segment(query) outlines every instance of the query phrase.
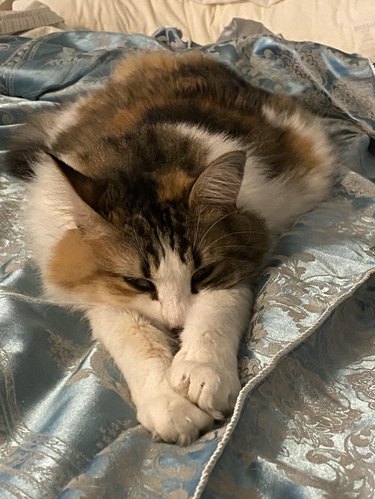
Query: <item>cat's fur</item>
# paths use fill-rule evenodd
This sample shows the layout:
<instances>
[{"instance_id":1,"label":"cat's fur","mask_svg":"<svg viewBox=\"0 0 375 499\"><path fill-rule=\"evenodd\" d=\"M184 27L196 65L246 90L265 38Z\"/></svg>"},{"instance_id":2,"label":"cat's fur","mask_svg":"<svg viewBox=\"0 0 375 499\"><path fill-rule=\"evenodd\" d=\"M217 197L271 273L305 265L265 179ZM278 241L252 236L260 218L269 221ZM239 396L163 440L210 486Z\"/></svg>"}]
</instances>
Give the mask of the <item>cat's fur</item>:
<instances>
[{"instance_id":1,"label":"cat's fur","mask_svg":"<svg viewBox=\"0 0 375 499\"><path fill-rule=\"evenodd\" d=\"M95 337L103 342L126 378L136 407L139 421L155 435L169 442L188 443L218 420L231 412L240 388L237 370L237 352L240 336L247 324L252 300L251 283L261 267L273 239L301 214L311 209L328 195L332 182L334 161L330 144L318 120L298 106L291 98L272 95L253 87L230 69L196 52L177 56L164 52L141 55L127 59L119 65L111 81L102 89L56 111L38 116L23 129L8 159L12 172L30 180L26 218L47 294L54 299L85 311Z\"/></svg>"}]
</instances>

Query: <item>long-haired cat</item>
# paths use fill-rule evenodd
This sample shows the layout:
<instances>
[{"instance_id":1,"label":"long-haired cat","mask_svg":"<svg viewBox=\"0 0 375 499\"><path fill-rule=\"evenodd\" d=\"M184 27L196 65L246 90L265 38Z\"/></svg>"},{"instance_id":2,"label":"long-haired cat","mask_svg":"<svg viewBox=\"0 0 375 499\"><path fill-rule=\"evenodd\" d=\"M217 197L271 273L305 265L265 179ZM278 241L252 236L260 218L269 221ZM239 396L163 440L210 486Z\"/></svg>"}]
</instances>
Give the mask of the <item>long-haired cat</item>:
<instances>
[{"instance_id":1,"label":"long-haired cat","mask_svg":"<svg viewBox=\"0 0 375 499\"><path fill-rule=\"evenodd\" d=\"M188 443L232 411L240 386L237 369L237 352L240 336L248 324L252 301L251 285L271 247L273 238L303 213L313 208L329 194L333 176L333 152L319 121L287 97L275 96L251 86L232 70L209 57L193 52L177 55L160 52L137 55L121 62L106 87L52 112L39 114L21 130L8 159L11 171L29 181L26 221L47 295L55 300L84 311L91 324L93 335L103 343L126 378L136 407L138 420L155 436L169 442Z\"/></svg>"}]
</instances>

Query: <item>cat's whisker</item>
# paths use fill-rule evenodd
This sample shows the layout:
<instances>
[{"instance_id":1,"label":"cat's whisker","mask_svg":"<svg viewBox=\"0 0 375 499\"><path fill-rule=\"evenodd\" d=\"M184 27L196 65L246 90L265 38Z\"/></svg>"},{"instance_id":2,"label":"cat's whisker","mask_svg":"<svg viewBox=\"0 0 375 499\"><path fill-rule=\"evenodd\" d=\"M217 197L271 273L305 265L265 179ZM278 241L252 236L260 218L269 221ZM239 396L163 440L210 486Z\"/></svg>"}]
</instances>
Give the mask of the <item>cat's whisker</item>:
<instances>
[{"instance_id":1,"label":"cat's whisker","mask_svg":"<svg viewBox=\"0 0 375 499\"><path fill-rule=\"evenodd\" d=\"M233 259L240 261L247 261L254 255L249 255L249 258L240 259L235 256L225 256L221 255L220 258L221 261L228 260L235 260ZM252 251L256 250L255 251L259 250L260 251L263 249L257 246L246 246L247 249ZM202 256L207 257L205 256L209 257L210 255L210 253L202 253Z\"/></svg>"},{"instance_id":2,"label":"cat's whisker","mask_svg":"<svg viewBox=\"0 0 375 499\"><path fill-rule=\"evenodd\" d=\"M230 248L242 248L240 247L247 248L256 248L256 246L255 245L245 244L239 245L228 245L218 246L216 249L218 250ZM202 253L203 254L205 254L206 250L206 248L203 248Z\"/></svg>"},{"instance_id":3,"label":"cat's whisker","mask_svg":"<svg viewBox=\"0 0 375 499\"><path fill-rule=\"evenodd\" d=\"M223 220L228 217L239 211L240 210L236 209L231 212L227 213L213 223L207 230L202 237L199 242L199 246L200 246L205 238L214 227Z\"/></svg>"},{"instance_id":4,"label":"cat's whisker","mask_svg":"<svg viewBox=\"0 0 375 499\"><path fill-rule=\"evenodd\" d=\"M203 210L203 206L201 203L200 208L198 215L198 216L195 233L193 243L193 249L197 248L196 247L196 243L199 231L200 222L201 218L201 215Z\"/></svg>"},{"instance_id":5,"label":"cat's whisker","mask_svg":"<svg viewBox=\"0 0 375 499\"><path fill-rule=\"evenodd\" d=\"M263 232L255 231L239 231L237 232L227 233L211 242L209 245L204 247L203 250L203 251L209 249L209 248L220 240L234 235L246 234L253 235L262 235L267 236L267 234Z\"/></svg>"}]
</instances>

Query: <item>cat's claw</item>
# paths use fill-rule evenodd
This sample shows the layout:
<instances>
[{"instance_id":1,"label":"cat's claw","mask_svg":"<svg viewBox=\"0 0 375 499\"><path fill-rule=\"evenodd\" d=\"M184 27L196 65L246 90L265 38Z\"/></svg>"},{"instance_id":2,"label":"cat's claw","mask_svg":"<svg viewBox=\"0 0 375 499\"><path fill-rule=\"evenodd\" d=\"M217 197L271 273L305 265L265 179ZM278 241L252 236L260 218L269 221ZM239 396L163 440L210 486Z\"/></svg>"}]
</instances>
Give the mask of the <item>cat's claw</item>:
<instances>
[{"instance_id":1,"label":"cat's claw","mask_svg":"<svg viewBox=\"0 0 375 499\"><path fill-rule=\"evenodd\" d=\"M212 363L201 363L193 361L182 360L177 353L172 363L170 370L170 382L174 390L178 393L184 396L201 409L209 414L216 420L220 420L225 418L232 413L237 396L241 388L237 372L231 372Z\"/></svg>"},{"instance_id":2,"label":"cat's claw","mask_svg":"<svg viewBox=\"0 0 375 499\"><path fill-rule=\"evenodd\" d=\"M139 422L151 432L153 439L171 443L177 443L181 445L188 445L199 437L200 432L206 431L212 426L214 422L212 417L198 408L182 396L170 389L158 395L156 395L138 407L137 416Z\"/></svg>"}]
</instances>

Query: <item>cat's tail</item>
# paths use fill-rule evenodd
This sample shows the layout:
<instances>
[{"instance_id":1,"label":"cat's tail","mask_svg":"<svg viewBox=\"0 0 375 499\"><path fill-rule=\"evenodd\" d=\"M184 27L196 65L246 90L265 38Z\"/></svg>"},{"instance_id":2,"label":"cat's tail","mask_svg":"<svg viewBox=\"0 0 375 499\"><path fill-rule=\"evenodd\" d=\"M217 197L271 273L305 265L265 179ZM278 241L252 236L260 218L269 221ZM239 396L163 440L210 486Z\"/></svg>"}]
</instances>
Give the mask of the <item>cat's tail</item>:
<instances>
[{"instance_id":1,"label":"cat's tail","mask_svg":"<svg viewBox=\"0 0 375 499\"><path fill-rule=\"evenodd\" d=\"M55 122L59 115L56 111L64 108L59 105L50 110L33 113L26 122L20 125L13 131L10 142L8 151L5 155L4 169L7 174L20 178L27 181L34 177L36 163L41 155L49 150L54 131L59 126Z\"/></svg>"},{"instance_id":2,"label":"cat's tail","mask_svg":"<svg viewBox=\"0 0 375 499\"><path fill-rule=\"evenodd\" d=\"M5 156L5 173L22 179L27 181L32 179L34 175L34 168L33 166L44 146L40 131L31 124L33 123L27 123L19 126L13 135L10 143L10 147Z\"/></svg>"}]
</instances>

